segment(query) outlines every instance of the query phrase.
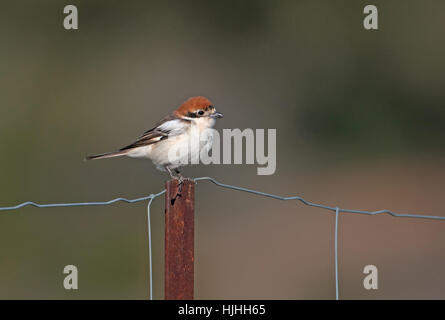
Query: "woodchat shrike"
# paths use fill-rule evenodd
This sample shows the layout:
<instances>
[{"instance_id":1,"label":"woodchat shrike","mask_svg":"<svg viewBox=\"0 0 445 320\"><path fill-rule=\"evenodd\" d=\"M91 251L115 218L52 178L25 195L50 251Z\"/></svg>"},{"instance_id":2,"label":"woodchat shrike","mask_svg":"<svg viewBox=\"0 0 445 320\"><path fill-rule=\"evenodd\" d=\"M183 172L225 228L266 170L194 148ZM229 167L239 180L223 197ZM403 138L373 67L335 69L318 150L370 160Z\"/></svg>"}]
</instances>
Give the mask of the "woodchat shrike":
<instances>
[{"instance_id":1,"label":"woodchat shrike","mask_svg":"<svg viewBox=\"0 0 445 320\"><path fill-rule=\"evenodd\" d=\"M133 143L118 150L118 151L90 156L86 158L88 160L110 158L114 157L125 156L150 159L159 171L168 171L171 177L181 180L182 182L183 178L178 168L182 166L185 161L172 161L170 152L173 147L177 150L184 146L187 151L181 156L189 159L199 157L200 147L190 147L192 138L192 128L196 128L199 134L214 126L217 118L221 118L224 116L217 111L211 102L206 98L199 96L195 97L191 97L172 113L168 115L158 122L155 127L147 131ZM207 148L212 146L212 139L208 136L207 141L200 141L207 144Z\"/></svg>"}]
</instances>

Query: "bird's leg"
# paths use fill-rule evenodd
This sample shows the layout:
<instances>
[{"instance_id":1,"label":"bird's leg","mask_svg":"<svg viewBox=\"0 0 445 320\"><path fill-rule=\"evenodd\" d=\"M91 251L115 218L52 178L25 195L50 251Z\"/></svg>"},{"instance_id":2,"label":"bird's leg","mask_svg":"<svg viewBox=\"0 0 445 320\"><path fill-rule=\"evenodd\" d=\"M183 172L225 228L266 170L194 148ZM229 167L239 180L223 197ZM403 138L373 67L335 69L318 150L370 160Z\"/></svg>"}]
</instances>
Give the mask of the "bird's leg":
<instances>
[{"instance_id":1,"label":"bird's leg","mask_svg":"<svg viewBox=\"0 0 445 320\"><path fill-rule=\"evenodd\" d=\"M183 181L184 183L184 178L181 174L179 170L176 167L174 170L177 175L179 183L178 185L179 189L178 188L178 192L180 195L182 191Z\"/></svg>"},{"instance_id":2,"label":"bird's leg","mask_svg":"<svg viewBox=\"0 0 445 320\"><path fill-rule=\"evenodd\" d=\"M178 177L179 177L179 181L182 183L185 179L177 168L174 169L174 170Z\"/></svg>"},{"instance_id":3,"label":"bird's leg","mask_svg":"<svg viewBox=\"0 0 445 320\"><path fill-rule=\"evenodd\" d=\"M165 168L168 172L169 173L171 178L174 179L178 179L178 177L173 174L169 166L165 166Z\"/></svg>"},{"instance_id":4,"label":"bird's leg","mask_svg":"<svg viewBox=\"0 0 445 320\"><path fill-rule=\"evenodd\" d=\"M166 169L169 173L172 179L174 179L178 180L178 194L175 196L181 195L183 183L184 182L184 178L180 173L178 169L174 169L175 173L177 173L177 175L174 175L170 167L169 166L165 166Z\"/></svg>"}]
</instances>

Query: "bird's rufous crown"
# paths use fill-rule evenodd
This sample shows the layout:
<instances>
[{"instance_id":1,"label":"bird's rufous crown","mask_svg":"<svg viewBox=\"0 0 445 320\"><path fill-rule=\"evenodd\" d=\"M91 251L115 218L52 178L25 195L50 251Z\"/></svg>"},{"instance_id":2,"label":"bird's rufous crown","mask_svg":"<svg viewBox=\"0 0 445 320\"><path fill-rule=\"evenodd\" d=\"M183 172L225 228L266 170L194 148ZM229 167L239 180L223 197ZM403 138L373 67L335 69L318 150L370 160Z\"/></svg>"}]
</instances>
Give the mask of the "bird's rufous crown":
<instances>
[{"instance_id":1,"label":"bird's rufous crown","mask_svg":"<svg viewBox=\"0 0 445 320\"><path fill-rule=\"evenodd\" d=\"M201 109L205 109L212 105L211 101L204 97L200 96L195 96L197 97L192 97L185 101L175 112L176 115L180 116L184 116Z\"/></svg>"}]
</instances>

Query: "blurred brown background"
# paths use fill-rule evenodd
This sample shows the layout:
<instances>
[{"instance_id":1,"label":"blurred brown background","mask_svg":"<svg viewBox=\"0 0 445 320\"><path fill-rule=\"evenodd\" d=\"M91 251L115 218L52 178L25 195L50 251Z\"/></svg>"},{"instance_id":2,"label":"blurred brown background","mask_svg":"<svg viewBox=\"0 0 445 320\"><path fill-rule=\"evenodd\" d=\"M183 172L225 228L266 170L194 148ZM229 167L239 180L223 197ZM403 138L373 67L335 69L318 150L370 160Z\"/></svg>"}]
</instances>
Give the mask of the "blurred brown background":
<instances>
[{"instance_id":1,"label":"blurred brown background","mask_svg":"<svg viewBox=\"0 0 445 320\"><path fill-rule=\"evenodd\" d=\"M127 144L192 94L208 96L225 116L216 128L277 128L277 172L271 176L256 176L256 165L201 166L183 171L190 176L211 176L223 182L282 195L300 195L312 201L345 208L369 210L390 209L397 212L444 215L443 198L445 183L444 147L445 135L445 48L444 35L445 1L372 1L379 9L379 31L366 31L362 25L365 1L276 1L266 0L237 1L19 1L3 1L0 14L0 206L10 206L28 200L44 203L108 200L118 196L133 198L162 190L166 174L156 171L149 162L126 158L84 163L85 154L110 151ZM227 190L202 182L196 188L196 299L334 299L334 215L326 211ZM103 207L37 209L31 207L0 213L0 298L117 299L148 298L148 252L145 203L121 204ZM341 214L339 227L340 297L344 299L444 299L445 222L375 216ZM163 298L163 198L153 202L155 299ZM74 263L79 268L79 290L74 292L63 289L63 266ZM75 4L79 11L79 31L66 31L62 26L64 5ZM368 291L363 288L363 268L372 263L379 269L379 290Z\"/></svg>"}]
</instances>

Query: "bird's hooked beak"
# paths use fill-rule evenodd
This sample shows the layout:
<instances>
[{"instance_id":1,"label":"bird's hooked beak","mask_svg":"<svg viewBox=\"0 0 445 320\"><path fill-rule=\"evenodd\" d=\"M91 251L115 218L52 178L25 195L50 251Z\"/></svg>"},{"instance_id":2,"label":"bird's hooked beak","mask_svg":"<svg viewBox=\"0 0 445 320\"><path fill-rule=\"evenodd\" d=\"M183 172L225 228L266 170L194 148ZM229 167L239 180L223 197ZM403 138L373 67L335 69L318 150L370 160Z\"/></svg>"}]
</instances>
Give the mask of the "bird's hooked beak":
<instances>
[{"instance_id":1,"label":"bird's hooked beak","mask_svg":"<svg viewBox=\"0 0 445 320\"><path fill-rule=\"evenodd\" d=\"M219 118L223 118L223 114L218 112L216 112L210 115L211 118L216 118L214 119Z\"/></svg>"}]
</instances>

